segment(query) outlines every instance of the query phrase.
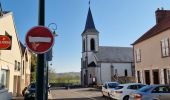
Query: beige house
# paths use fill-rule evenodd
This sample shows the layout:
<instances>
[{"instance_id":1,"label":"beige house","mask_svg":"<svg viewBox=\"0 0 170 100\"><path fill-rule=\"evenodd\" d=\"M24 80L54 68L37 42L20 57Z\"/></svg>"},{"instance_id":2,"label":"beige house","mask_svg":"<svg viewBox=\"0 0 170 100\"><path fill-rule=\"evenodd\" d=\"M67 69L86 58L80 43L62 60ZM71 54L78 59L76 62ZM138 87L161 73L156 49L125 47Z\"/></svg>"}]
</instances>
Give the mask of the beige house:
<instances>
[{"instance_id":1,"label":"beige house","mask_svg":"<svg viewBox=\"0 0 170 100\"><path fill-rule=\"evenodd\" d=\"M12 43L11 50L0 50L0 83L4 85L5 85L5 87L9 89L9 92L12 92L14 96L15 95L20 95L24 87L28 85L30 82L30 73L31 55L29 51L21 44L17 35L16 29L12 12L2 12L1 10L0 19L0 35L4 35L7 34L11 36L12 38Z\"/></svg>"},{"instance_id":2,"label":"beige house","mask_svg":"<svg viewBox=\"0 0 170 100\"><path fill-rule=\"evenodd\" d=\"M146 33L133 43L134 51L135 65L136 81L139 82L149 84L170 84L170 43L169 38L170 40L170 10L167 10L159 9L155 12L156 16L156 25L154 26L149 30Z\"/></svg>"}]
</instances>

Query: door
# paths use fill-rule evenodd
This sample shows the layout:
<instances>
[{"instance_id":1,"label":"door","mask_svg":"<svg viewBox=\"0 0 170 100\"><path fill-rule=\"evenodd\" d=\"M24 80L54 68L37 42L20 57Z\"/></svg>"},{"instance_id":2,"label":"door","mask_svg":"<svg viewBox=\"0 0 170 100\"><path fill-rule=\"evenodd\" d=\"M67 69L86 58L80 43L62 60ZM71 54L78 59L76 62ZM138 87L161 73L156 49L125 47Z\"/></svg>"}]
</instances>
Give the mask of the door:
<instances>
[{"instance_id":1,"label":"door","mask_svg":"<svg viewBox=\"0 0 170 100\"><path fill-rule=\"evenodd\" d=\"M145 83L149 85L150 83L150 71L149 70L145 70Z\"/></svg>"},{"instance_id":2,"label":"door","mask_svg":"<svg viewBox=\"0 0 170 100\"><path fill-rule=\"evenodd\" d=\"M159 84L159 71L160 70L156 69L154 70L153 71L153 83L155 84Z\"/></svg>"}]
</instances>

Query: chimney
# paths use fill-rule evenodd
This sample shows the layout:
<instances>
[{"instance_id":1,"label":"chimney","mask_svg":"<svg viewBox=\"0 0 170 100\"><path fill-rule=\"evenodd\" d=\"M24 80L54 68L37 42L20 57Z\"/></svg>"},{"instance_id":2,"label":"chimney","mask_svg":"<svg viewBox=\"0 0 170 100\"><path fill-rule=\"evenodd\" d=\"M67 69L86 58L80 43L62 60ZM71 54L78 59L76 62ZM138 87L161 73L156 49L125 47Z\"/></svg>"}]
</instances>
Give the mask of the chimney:
<instances>
[{"instance_id":1,"label":"chimney","mask_svg":"<svg viewBox=\"0 0 170 100\"><path fill-rule=\"evenodd\" d=\"M160 23L164 18L165 20L165 18L170 16L170 10L164 10L163 6L160 11L159 7L155 12L156 18L156 24Z\"/></svg>"}]
</instances>

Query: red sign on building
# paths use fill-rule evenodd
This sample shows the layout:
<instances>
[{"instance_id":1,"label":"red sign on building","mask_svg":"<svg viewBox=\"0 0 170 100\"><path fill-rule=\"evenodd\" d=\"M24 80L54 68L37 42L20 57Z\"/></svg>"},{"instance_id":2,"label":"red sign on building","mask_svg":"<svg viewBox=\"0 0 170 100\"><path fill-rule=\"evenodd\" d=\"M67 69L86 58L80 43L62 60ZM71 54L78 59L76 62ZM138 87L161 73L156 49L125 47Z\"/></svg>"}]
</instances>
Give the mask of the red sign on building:
<instances>
[{"instance_id":1,"label":"red sign on building","mask_svg":"<svg viewBox=\"0 0 170 100\"><path fill-rule=\"evenodd\" d=\"M35 53L40 54L47 52L52 47L54 43L54 36L52 32L46 27L41 26L38 26L34 27L28 31L27 35L26 33L26 37L25 39L26 45L29 49Z\"/></svg>"},{"instance_id":2,"label":"red sign on building","mask_svg":"<svg viewBox=\"0 0 170 100\"><path fill-rule=\"evenodd\" d=\"M9 36L5 35L0 35L0 50L9 50L11 46L12 42L11 38Z\"/></svg>"}]
</instances>

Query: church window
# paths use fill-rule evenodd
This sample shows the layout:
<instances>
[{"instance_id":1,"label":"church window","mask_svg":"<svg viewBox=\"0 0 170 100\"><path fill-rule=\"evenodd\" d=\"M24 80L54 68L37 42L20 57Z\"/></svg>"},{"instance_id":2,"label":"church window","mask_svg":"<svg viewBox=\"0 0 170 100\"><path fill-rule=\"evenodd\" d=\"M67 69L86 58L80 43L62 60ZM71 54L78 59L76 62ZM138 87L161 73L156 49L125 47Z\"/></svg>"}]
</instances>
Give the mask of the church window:
<instances>
[{"instance_id":1,"label":"church window","mask_svg":"<svg viewBox=\"0 0 170 100\"><path fill-rule=\"evenodd\" d=\"M83 52L85 52L85 40L83 40Z\"/></svg>"},{"instance_id":2,"label":"church window","mask_svg":"<svg viewBox=\"0 0 170 100\"><path fill-rule=\"evenodd\" d=\"M95 40L92 38L90 41L91 47L91 51L94 51L95 49Z\"/></svg>"},{"instance_id":3,"label":"church window","mask_svg":"<svg viewBox=\"0 0 170 100\"><path fill-rule=\"evenodd\" d=\"M127 75L128 77L128 73L126 68L124 72L126 77Z\"/></svg>"},{"instance_id":4,"label":"church window","mask_svg":"<svg viewBox=\"0 0 170 100\"><path fill-rule=\"evenodd\" d=\"M92 77L91 73L90 75L90 79Z\"/></svg>"}]
</instances>

